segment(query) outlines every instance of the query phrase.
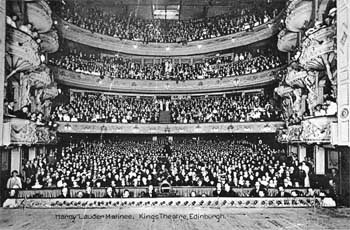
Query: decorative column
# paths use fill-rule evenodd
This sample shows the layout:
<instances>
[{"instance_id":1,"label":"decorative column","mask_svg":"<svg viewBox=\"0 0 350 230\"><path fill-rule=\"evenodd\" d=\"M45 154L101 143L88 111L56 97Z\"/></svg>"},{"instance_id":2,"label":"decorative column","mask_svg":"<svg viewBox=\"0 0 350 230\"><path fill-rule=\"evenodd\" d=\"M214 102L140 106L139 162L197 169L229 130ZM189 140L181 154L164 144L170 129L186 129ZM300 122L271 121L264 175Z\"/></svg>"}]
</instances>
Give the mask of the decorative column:
<instances>
[{"instance_id":1,"label":"decorative column","mask_svg":"<svg viewBox=\"0 0 350 230\"><path fill-rule=\"evenodd\" d=\"M318 145L317 144L314 148L315 154L315 173L318 175L325 175L325 148L321 147Z\"/></svg>"},{"instance_id":2,"label":"decorative column","mask_svg":"<svg viewBox=\"0 0 350 230\"><path fill-rule=\"evenodd\" d=\"M32 161L36 156L36 147L35 146L31 146L29 149L28 160Z\"/></svg>"},{"instance_id":3,"label":"decorative column","mask_svg":"<svg viewBox=\"0 0 350 230\"><path fill-rule=\"evenodd\" d=\"M338 0L337 3L337 56L338 54L337 63L337 87L338 121L338 129L337 127L338 135L337 145L350 146L350 78L350 61L349 63L350 55L350 13L350 1L346 0Z\"/></svg>"},{"instance_id":4,"label":"decorative column","mask_svg":"<svg viewBox=\"0 0 350 230\"><path fill-rule=\"evenodd\" d=\"M12 149L11 150L11 173L13 170L17 170L20 174L21 172L21 147L16 147Z\"/></svg>"},{"instance_id":5,"label":"decorative column","mask_svg":"<svg viewBox=\"0 0 350 230\"><path fill-rule=\"evenodd\" d=\"M302 145L299 145L298 158L299 162L301 162L305 160L306 154L306 147Z\"/></svg>"},{"instance_id":6,"label":"decorative column","mask_svg":"<svg viewBox=\"0 0 350 230\"><path fill-rule=\"evenodd\" d=\"M5 84L5 45L6 21L6 0L0 0L0 146L4 145L3 144L3 126L4 122L3 118L4 114L4 103L5 87L4 82Z\"/></svg>"}]
</instances>

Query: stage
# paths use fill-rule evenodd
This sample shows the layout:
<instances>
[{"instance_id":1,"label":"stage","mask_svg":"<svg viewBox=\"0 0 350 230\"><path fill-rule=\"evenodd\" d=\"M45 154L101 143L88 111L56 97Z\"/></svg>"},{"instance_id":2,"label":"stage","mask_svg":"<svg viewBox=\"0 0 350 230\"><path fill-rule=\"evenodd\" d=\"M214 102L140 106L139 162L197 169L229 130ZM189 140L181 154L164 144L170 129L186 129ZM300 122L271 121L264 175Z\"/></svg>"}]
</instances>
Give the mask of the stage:
<instances>
[{"instance_id":1,"label":"stage","mask_svg":"<svg viewBox=\"0 0 350 230\"><path fill-rule=\"evenodd\" d=\"M187 230L192 229L204 230L221 229L304 229L312 230L327 229L345 230L349 228L350 224L350 209L304 208L220 208L186 207L124 207L123 208L95 209L0 209L0 229L33 229L37 230L42 229L49 230L60 229L70 230L81 229L92 229L96 230L103 229L181 229Z\"/></svg>"}]
</instances>

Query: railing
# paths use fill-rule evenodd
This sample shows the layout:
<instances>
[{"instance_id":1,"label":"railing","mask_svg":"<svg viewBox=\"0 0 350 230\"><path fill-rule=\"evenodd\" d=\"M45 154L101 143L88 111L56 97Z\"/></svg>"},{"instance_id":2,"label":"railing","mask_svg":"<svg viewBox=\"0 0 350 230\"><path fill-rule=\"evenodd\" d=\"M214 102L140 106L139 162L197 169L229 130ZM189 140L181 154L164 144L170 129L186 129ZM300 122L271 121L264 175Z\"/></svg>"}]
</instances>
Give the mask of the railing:
<instances>
[{"instance_id":1,"label":"railing","mask_svg":"<svg viewBox=\"0 0 350 230\"><path fill-rule=\"evenodd\" d=\"M57 81L63 84L76 87L94 90L119 92L136 93L153 93L160 94L183 93L224 92L223 91L235 90L252 87L257 87L270 84L275 81L275 77L279 71L286 67L282 67L257 73L219 79L220 78L215 78L199 80L190 80L183 82L179 82L168 80L164 81L148 80L116 79L105 78L102 80L97 76L79 73L56 67L51 67L53 73Z\"/></svg>"},{"instance_id":2,"label":"railing","mask_svg":"<svg viewBox=\"0 0 350 230\"><path fill-rule=\"evenodd\" d=\"M279 29L280 19L283 17L281 12L276 18L266 23L255 28L250 32L241 32L233 34L205 40L189 42L187 45L176 44L172 43L155 43L143 44L140 42L128 40L122 40L110 36L94 33L88 30L84 29L60 19L59 22L58 27L61 32L63 37L72 41L90 46L112 51L137 55L148 56L185 56L203 54L248 45L263 40L267 39L278 33Z\"/></svg>"},{"instance_id":3,"label":"railing","mask_svg":"<svg viewBox=\"0 0 350 230\"><path fill-rule=\"evenodd\" d=\"M4 129L5 127L4 136L4 145L11 145L9 144L18 145L23 145L46 144L51 144L56 143L57 139L56 136L56 132L49 129L49 127L37 125L35 122L26 119L14 118L7 118L4 122Z\"/></svg>"},{"instance_id":4,"label":"railing","mask_svg":"<svg viewBox=\"0 0 350 230\"><path fill-rule=\"evenodd\" d=\"M332 131L331 127L332 123L336 122L337 118L334 116L324 116L320 117L311 117L306 119L302 121L300 125L294 125L287 127L287 129L280 130L277 137L277 140L282 143L331 143L331 138L332 136L331 131Z\"/></svg>"},{"instance_id":5,"label":"railing","mask_svg":"<svg viewBox=\"0 0 350 230\"><path fill-rule=\"evenodd\" d=\"M332 198L311 197L279 198L268 197L264 198L247 198L202 197L187 197L185 198L141 198L107 199L25 199L7 199L3 205L4 208L27 208L52 209L103 208L113 209L111 208L136 207L179 207L183 208L187 207L192 208L196 207L227 208L283 208L329 207L335 207L336 205Z\"/></svg>"},{"instance_id":6,"label":"railing","mask_svg":"<svg viewBox=\"0 0 350 230\"><path fill-rule=\"evenodd\" d=\"M191 192L194 192L200 196L204 195L209 197L213 196L213 192L215 189L215 187L183 186L175 186L171 188L172 196L181 197L189 197ZM18 190L18 198L57 198L61 193L61 189L55 188L48 188L46 189ZM119 187L114 190L120 195L123 191L128 190L130 194L130 198L136 198L141 197L142 192L146 192L148 187ZM254 188L233 188L233 191L240 197L249 197L249 193ZM107 188L93 188L92 191L96 198L100 198L104 197ZM69 189L70 197L75 198L78 192L85 192L84 189L77 188ZM302 194L306 194L308 188L295 188L291 189L285 189L285 192L290 193L295 190ZM273 197L277 195L278 191L277 189L267 189L267 197ZM315 193L319 194L320 190L318 189L314 189Z\"/></svg>"},{"instance_id":7,"label":"railing","mask_svg":"<svg viewBox=\"0 0 350 230\"><path fill-rule=\"evenodd\" d=\"M209 123L187 124L144 124L132 123L128 124L116 123L103 123L81 122L58 122L58 133L78 133L82 134L95 133L118 134L195 134L206 133L204 134L213 133L275 133L276 131L284 126L284 122L277 122L247 122L225 123Z\"/></svg>"}]
</instances>

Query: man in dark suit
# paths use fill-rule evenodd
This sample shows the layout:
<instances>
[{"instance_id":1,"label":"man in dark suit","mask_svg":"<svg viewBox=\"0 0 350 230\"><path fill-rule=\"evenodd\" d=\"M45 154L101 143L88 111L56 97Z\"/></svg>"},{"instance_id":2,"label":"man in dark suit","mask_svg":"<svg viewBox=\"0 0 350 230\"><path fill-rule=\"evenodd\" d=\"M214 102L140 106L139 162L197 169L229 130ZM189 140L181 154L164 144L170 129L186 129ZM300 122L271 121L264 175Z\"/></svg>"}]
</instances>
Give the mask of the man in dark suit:
<instances>
[{"instance_id":1,"label":"man in dark suit","mask_svg":"<svg viewBox=\"0 0 350 230\"><path fill-rule=\"evenodd\" d=\"M220 182L218 182L216 186L216 188L213 192L213 196L216 197L223 197L225 192L222 190L222 186Z\"/></svg>"},{"instance_id":2,"label":"man in dark suit","mask_svg":"<svg viewBox=\"0 0 350 230\"><path fill-rule=\"evenodd\" d=\"M251 191L249 195L251 197L261 197L261 194L264 194L266 196L267 193L266 193L265 189L261 186L260 182L256 181L258 182L255 182L255 188L252 190Z\"/></svg>"},{"instance_id":3,"label":"man in dark suit","mask_svg":"<svg viewBox=\"0 0 350 230\"><path fill-rule=\"evenodd\" d=\"M225 183L224 188L223 198L224 197L236 197L238 196L237 193L236 193L233 191L228 183Z\"/></svg>"},{"instance_id":4,"label":"man in dark suit","mask_svg":"<svg viewBox=\"0 0 350 230\"><path fill-rule=\"evenodd\" d=\"M116 197L114 192L112 188L113 187L108 187L106 190L106 192L103 198L115 198Z\"/></svg>"},{"instance_id":5,"label":"man in dark suit","mask_svg":"<svg viewBox=\"0 0 350 230\"><path fill-rule=\"evenodd\" d=\"M285 191L285 190L283 186L279 186L278 188L278 192L276 196L277 197L291 197L291 194Z\"/></svg>"}]
</instances>

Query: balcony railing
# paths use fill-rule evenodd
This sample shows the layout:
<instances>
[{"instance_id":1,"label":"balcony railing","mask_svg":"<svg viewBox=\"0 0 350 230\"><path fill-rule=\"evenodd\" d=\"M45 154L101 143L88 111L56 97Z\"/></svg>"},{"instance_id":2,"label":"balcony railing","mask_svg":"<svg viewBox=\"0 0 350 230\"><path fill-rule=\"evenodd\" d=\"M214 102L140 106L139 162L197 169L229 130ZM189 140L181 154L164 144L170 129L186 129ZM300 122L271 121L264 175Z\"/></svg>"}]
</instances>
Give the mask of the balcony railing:
<instances>
[{"instance_id":1,"label":"balcony railing","mask_svg":"<svg viewBox=\"0 0 350 230\"><path fill-rule=\"evenodd\" d=\"M187 45L176 44L172 43L155 43L143 44L140 42L128 40L122 40L110 36L94 33L88 30L79 27L63 20L59 20L59 24L58 26L64 38L79 43L98 48L118 52L146 56L185 56L203 54L248 45L263 40L267 39L278 33L280 21L282 17L282 12L274 19L265 24L259 26L253 29L253 31L247 32L241 32L230 35L198 41L189 42Z\"/></svg>"},{"instance_id":2,"label":"balcony railing","mask_svg":"<svg viewBox=\"0 0 350 230\"><path fill-rule=\"evenodd\" d=\"M64 199L7 199L3 205L4 208L29 208L52 209L73 209L82 208L86 209L93 208L104 208L115 209L124 207L149 207L172 208L170 207L193 208L207 207L214 208L277 208L316 207L335 207L336 205L334 201L330 198L312 197L268 197L264 198L236 197L164 197L162 198L113 198L73 199L72 198Z\"/></svg>"},{"instance_id":3,"label":"balcony railing","mask_svg":"<svg viewBox=\"0 0 350 230\"><path fill-rule=\"evenodd\" d=\"M57 140L56 136L56 132L49 129L49 127L42 125L37 125L36 123L29 120L16 118L6 118L4 124L4 145L29 145L52 144L56 142Z\"/></svg>"},{"instance_id":4,"label":"balcony railing","mask_svg":"<svg viewBox=\"0 0 350 230\"><path fill-rule=\"evenodd\" d=\"M300 125L294 125L290 126L283 130L280 130L277 137L277 140L282 143L331 143L331 135L332 137L331 129L332 123L337 122L337 118L334 116L324 116L320 117L311 117L306 119L302 121Z\"/></svg>"},{"instance_id":5,"label":"balcony railing","mask_svg":"<svg viewBox=\"0 0 350 230\"><path fill-rule=\"evenodd\" d=\"M239 76L222 78L222 79L217 78L198 80L190 80L183 82L179 82L168 80L164 81L148 80L116 79L105 78L102 80L98 77L91 75L75 72L56 67L52 67L53 73L57 81L63 84L76 87L94 90L119 92L136 93L155 93L160 94L183 93L194 93L217 92L242 89L252 87L257 87L270 84L275 81L276 73L285 67L268 70L263 72Z\"/></svg>"},{"instance_id":6,"label":"balcony railing","mask_svg":"<svg viewBox=\"0 0 350 230\"><path fill-rule=\"evenodd\" d=\"M102 123L80 122L58 122L58 133L76 133L85 134L94 133L117 134L197 134L204 133L202 134L215 133L275 133L276 131L284 126L284 122L248 122L226 123L209 123L187 124L146 124L130 123L126 124L120 123Z\"/></svg>"}]
</instances>

